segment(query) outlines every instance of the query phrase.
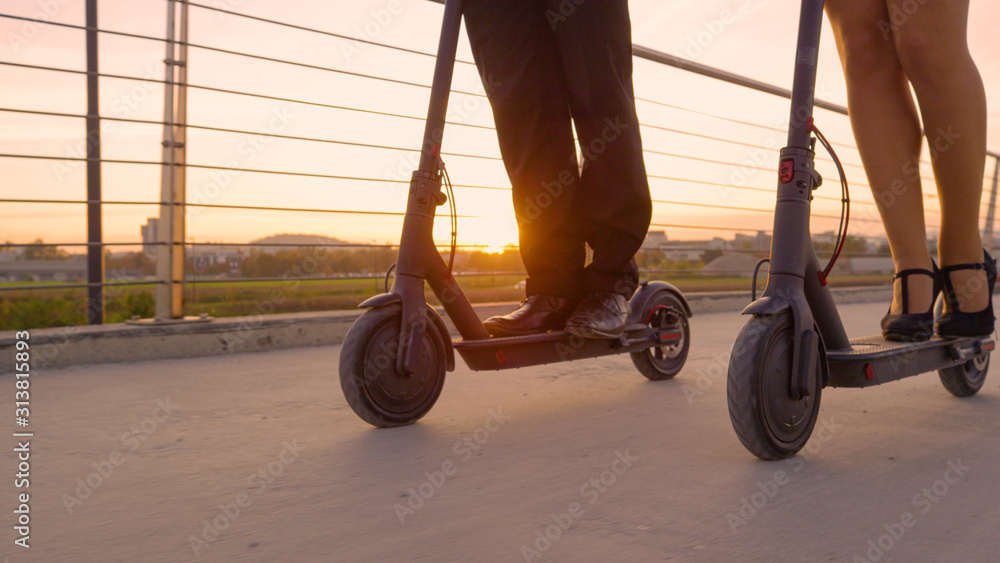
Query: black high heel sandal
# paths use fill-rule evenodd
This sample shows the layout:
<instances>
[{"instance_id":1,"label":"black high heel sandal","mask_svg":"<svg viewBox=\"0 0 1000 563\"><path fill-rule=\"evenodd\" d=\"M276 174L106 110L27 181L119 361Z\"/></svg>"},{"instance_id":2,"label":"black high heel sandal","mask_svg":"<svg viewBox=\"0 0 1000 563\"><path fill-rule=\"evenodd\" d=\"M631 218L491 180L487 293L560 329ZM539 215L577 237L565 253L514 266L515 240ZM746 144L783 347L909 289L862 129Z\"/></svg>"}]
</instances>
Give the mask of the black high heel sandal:
<instances>
[{"instance_id":1,"label":"black high heel sandal","mask_svg":"<svg viewBox=\"0 0 1000 563\"><path fill-rule=\"evenodd\" d=\"M950 310L940 316L936 323L936 332L943 337L976 337L989 336L994 330L995 319L992 300L997 273L997 261L984 250L984 262L948 266L941 268L942 277L945 288L944 295ZM976 270L985 270L986 274L989 294L987 308L976 312L964 312L960 310L955 288L950 278L950 272L969 269Z\"/></svg>"},{"instance_id":2,"label":"black high heel sandal","mask_svg":"<svg viewBox=\"0 0 1000 563\"><path fill-rule=\"evenodd\" d=\"M936 264L932 260L933 271L921 268L906 269L894 274L893 281L901 278L903 313L899 314L888 313L882 318L881 325L883 335L886 340L897 341L916 342L929 340L933 333L934 325L934 319L933 308L937 295L942 289L942 276ZM931 277L933 281L931 304L927 311L923 313L913 313L909 312L908 283L909 275L919 274Z\"/></svg>"}]
</instances>

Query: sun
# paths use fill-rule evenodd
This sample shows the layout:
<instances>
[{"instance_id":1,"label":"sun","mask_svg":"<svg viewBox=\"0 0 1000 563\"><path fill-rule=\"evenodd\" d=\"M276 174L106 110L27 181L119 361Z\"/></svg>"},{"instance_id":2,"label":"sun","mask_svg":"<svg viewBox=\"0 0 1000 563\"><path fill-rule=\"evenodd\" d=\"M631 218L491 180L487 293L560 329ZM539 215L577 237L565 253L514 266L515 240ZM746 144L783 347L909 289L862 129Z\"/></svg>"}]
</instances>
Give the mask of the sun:
<instances>
[{"instance_id":1,"label":"sun","mask_svg":"<svg viewBox=\"0 0 1000 563\"><path fill-rule=\"evenodd\" d=\"M495 246L491 245L480 249L482 251L491 254L502 254L506 250L506 246Z\"/></svg>"},{"instance_id":2,"label":"sun","mask_svg":"<svg viewBox=\"0 0 1000 563\"><path fill-rule=\"evenodd\" d=\"M511 219L500 218L492 219L469 221L461 225L458 232L460 241L464 244L470 245L469 250L498 254L511 249L508 247L517 245L518 237L516 223Z\"/></svg>"}]
</instances>

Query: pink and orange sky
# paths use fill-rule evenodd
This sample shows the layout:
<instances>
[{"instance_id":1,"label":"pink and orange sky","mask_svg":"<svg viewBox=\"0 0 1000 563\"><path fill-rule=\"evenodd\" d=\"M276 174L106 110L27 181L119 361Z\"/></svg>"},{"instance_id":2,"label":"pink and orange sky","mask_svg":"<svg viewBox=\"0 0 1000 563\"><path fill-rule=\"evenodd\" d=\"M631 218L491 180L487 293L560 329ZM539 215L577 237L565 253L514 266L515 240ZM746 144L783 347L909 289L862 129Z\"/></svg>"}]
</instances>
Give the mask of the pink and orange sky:
<instances>
[{"instance_id":1,"label":"pink and orange sky","mask_svg":"<svg viewBox=\"0 0 1000 563\"><path fill-rule=\"evenodd\" d=\"M704 115L709 114L780 129L787 115L787 101L637 59L635 78L654 200L654 213L654 223L711 227L701 229L665 228L671 239L707 238L770 228L771 214L713 207L772 209L776 151L768 150L783 145L784 133ZM408 177L415 153L191 129L188 163L371 178L367 182L188 169L189 201L215 204L402 212L407 184L390 180ZM632 0L633 42L784 87L790 86L797 12L787 0ZM192 84L422 117L429 90L192 48L188 63ZM429 84L433 59L191 7L191 43L417 83ZM197 90L190 90L189 124L414 149L420 144L421 120L405 119ZM205 4L257 16L433 53L442 7L425 0L286 0L204 0ZM456 184L502 189L456 188L459 214L476 216L460 220L459 241L499 246L516 241L509 190L492 131L458 126L447 129L443 150L488 158L448 157L449 173ZM274 233L311 233L360 242L392 242L398 238L400 217L319 213L190 209L187 236L199 242L244 242ZM2 18L0 22L0 61L83 70L84 32ZM81 114L86 110L84 77L2 65L0 69L0 107ZM0 158L0 198L84 199L85 167L79 163ZM81 155L84 120L0 112L0 154ZM83 242L86 230L82 205L0 204L0 241ZM1000 151L1000 44L995 37L1000 5L992 0L972 0L969 42L988 91L990 150ZM101 38L101 72L150 79L163 78L163 43L103 34ZM163 88L154 82L101 79L101 110L103 116L162 120ZM159 38L165 33L165 0L100 0L100 27ZM104 128L104 158L159 161L162 129L156 126L107 121ZM160 169L152 165L104 164L104 199L120 201L158 201ZM83 25L83 0L4 0L1 13ZM852 232L872 236L881 233L855 150L841 147L856 202ZM103 231L108 242L138 242L140 225L157 213L157 207L106 205ZM844 82L828 26L820 54L819 97L845 105ZM484 97L453 95L451 120L488 127L492 119ZM834 142L854 145L846 118L818 110L817 122ZM816 200L813 232L835 229L839 207L835 200ZM454 89L478 93L482 88L472 65L458 64ZM937 200L928 194L929 227L937 225ZM837 199L836 182L830 181L822 195ZM832 181L836 171L825 161L820 170ZM459 58L472 59L463 36ZM440 221L439 239L447 240L447 221Z\"/></svg>"}]
</instances>

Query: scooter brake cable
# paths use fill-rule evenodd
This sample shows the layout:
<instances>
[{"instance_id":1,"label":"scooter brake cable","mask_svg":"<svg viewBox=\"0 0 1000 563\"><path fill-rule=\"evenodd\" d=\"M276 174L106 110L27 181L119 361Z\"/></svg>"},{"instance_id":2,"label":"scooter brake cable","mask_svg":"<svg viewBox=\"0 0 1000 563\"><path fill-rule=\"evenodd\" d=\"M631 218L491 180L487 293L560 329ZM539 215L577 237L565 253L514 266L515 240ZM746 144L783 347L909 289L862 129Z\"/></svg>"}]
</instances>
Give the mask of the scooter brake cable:
<instances>
[{"instance_id":1,"label":"scooter brake cable","mask_svg":"<svg viewBox=\"0 0 1000 563\"><path fill-rule=\"evenodd\" d=\"M825 281L842 251L845 245L850 214L850 206L849 187L846 178L845 171L839 158L832 146L810 118L809 129L816 134L821 143L831 156L837 168L841 180L842 198L842 207L841 218L836 246L829 262L821 274L825 284Z\"/></svg>"},{"instance_id":2,"label":"scooter brake cable","mask_svg":"<svg viewBox=\"0 0 1000 563\"><path fill-rule=\"evenodd\" d=\"M451 229L451 243L450 254L448 264L448 269L449 277L452 273L457 244L457 208L455 203L454 190L448 174L442 157L440 153L440 147L436 145L435 149L438 165L443 177L443 184L446 189L446 193L449 204L450 221Z\"/></svg>"}]
</instances>

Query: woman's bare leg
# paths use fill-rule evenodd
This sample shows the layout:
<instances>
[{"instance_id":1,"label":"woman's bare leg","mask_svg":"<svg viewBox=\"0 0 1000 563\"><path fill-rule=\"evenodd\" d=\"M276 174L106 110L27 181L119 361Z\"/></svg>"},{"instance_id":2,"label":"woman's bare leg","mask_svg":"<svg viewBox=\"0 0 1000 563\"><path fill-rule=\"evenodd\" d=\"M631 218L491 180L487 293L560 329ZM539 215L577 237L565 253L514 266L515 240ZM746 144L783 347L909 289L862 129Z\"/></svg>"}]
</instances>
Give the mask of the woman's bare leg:
<instances>
[{"instance_id":1,"label":"woman's bare leg","mask_svg":"<svg viewBox=\"0 0 1000 563\"><path fill-rule=\"evenodd\" d=\"M889 15L885 0L827 0L826 8L834 33L846 77L851 123L868 179L885 227L896 271L913 268L931 269L931 258L928 251L918 162L921 144L921 127L905 72L897 56L892 34L883 31ZM916 275L909 277L909 313L922 313L930 309L933 281L929 276ZM896 280L890 313L902 313L902 283Z\"/></svg>"},{"instance_id":2,"label":"woman's bare leg","mask_svg":"<svg viewBox=\"0 0 1000 563\"><path fill-rule=\"evenodd\" d=\"M942 212L938 249L941 266L983 261L983 255L979 227L986 149L986 99L981 77L969 53L966 40L969 0L930 0L917 4L910 0L886 0L890 9L907 17L892 30L899 61L917 96L930 151ZM984 271L963 270L951 273L961 311L972 312L985 309L989 299ZM906 7L913 13L906 14Z\"/></svg>"}]
</instances>

